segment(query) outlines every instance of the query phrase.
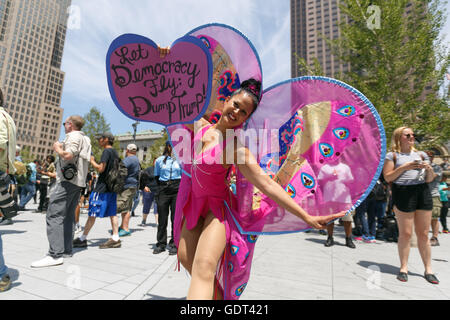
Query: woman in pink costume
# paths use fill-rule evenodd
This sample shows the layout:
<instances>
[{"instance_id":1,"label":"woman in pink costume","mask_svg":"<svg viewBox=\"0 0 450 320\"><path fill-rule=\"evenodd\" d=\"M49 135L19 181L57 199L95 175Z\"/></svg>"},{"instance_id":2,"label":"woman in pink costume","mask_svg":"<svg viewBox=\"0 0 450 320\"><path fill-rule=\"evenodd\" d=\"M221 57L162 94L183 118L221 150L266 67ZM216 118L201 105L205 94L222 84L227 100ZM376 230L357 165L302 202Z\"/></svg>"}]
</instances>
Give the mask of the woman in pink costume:
<instances>
[{"instance_id":1,"label":"woman in pink costume","mask_svg":"<svg viewBox=\"0 0 450 320\"><path fill-rule=\"evenodd\" d=\"M234 206L235 199L226 181L231 166L235 165L242 175L252 184L271 199L290 212L302 219L315 229L324 229L329 221L345 216L345 212L324 216L312 216L295 203L283 188L264 173L249 150L241 144L234 136L225 140L227 130L240 128L258 106L260 94L260 82L251 79L242 83L241 88L226 99L221 118L213 125L201 118L194 126L199 129L194 136L192 165L184 165L185 174L182 179L179 196L177 200L177 211L174 234L179 260L192 276L187 299L238 299L245 288L249 276L251 263L256 237L241 234L228 210ZM186 126L193 131L194 125Z\"/></svg>"}]
</instances>

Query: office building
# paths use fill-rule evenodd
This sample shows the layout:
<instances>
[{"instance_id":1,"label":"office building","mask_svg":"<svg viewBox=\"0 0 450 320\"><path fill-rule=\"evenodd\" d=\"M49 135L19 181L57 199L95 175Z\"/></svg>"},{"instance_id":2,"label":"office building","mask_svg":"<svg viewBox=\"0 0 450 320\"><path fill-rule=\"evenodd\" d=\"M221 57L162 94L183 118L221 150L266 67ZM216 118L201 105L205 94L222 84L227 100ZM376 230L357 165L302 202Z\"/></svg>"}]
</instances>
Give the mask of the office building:
<instances>
[{"instance_id":1,"label":"office building","mask_svg":"<svg viewBox=\"0 0 450 320\"><path fill-rule=\"evenodd\" d=\"M44 158L49 154L53 154L53 143L59 139L63 113L61 106L61 99L65 73L60 69L67 26L68 10L72 0L0 0L0 84L5 97L5 108L15 121L17 128L17 144L22 147L29 147L32 155L38 158Z\"/></svg>"},{"instance_id":2,"label":"office building","mask_svg":"<svg viewBox=\"0 0 450 320\"><path fill-rule=\"evenodd\" d=\"M339 38L340 34L338 26L342 18L339 7L339 0L291 0L291 75L293 78L305 75L301 73L298 67L298 56L306 60L307 65L314 66L314 58L317 58L322 67L322 73L326 76L336 78L341 71L343 73L349 70L348 64L342 64L331 54L331 50L326 44L324 38L333 39Z\"/></svg>"}]
</instances>

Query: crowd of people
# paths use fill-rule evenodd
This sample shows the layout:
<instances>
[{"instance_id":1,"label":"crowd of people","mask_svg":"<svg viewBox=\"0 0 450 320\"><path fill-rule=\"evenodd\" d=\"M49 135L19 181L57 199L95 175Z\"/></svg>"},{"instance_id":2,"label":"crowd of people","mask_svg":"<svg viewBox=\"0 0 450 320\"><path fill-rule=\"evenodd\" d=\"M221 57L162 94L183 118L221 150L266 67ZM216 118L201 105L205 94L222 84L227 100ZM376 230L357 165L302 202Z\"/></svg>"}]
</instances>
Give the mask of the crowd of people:
<instances>
[{"instance_id":1,"label":"crowd of people","mask_svg":"<svg viewBox=\"0 0 450 320\"><path fill-rule=\"evenodd\" d=\"M32 268L41 268L64 264L64 258L72 256L74 248L88 248L88 238L97 218L110 218L112 230L110 239L99 245L100 249L121 248L121 238L131 236L130 220L141 198L143 205L141 226L146 227L152 206L157 232L153 254L159 254L167 250L170 255L178 254L180 261L193 277L187 298L201 298L224 297L225 292L217 292L217 286L214 282L217 265L226 245L227 233L234 232L224 227L223 217L214 205L216 198L225 199L230 189L236 194L235 185L218 184L230 171L221 165L192 166L192 171L198 170L187 204L183 204L182 223L178 225L176 214L178 194L187 178L173 154L171 143L167 141L161 156L155 159L152 166L142 168L137 155L138 147L132 143L126 147L126 155L122 161L113 146L114 136L106 131L95 136L103 150L100 160L92 156L91 141L83 132L84 119L77 115L70 116L64 121L65 140L53 144L54 155L48 155L44 162L38 159L25 164L15 140L16 128L13 120L4 109L0 107L0 192L1 225L13 224L15 215L25 209L32 198L38 206L35 212L45 213L49 248L46 257L30 263ZM408 279L408 260L413 232L417 235L417 244L425 267L424 278L431 283L438 285L439 281L433 273L431 263L431 246L439 246L439 233L449 234L446 220L448 211L448 163L435 164L433 151L422 152L415 149L414 133L409 127L400 127L393 132L391 150L386 156L383 171L369 195L351 215L340 213L324 217L312 217L288 197L284 196L281 188L251 165L239 165L239 169L254 184L276 201L328 237L324 243L327 248L334 245L334 223L326 225L329 221L340 218L338 223L344 227L346 246L355 250L357 242L373 243L382 240L397 241L400 266L397 279L405 283ZM239 90L224 105L231 113L237 110L234 117L221 118L215 127L224 130L240 124L254 111L258 103L257 95L251 89ZM6 290L12 285L2 253L2 241L0 235L0 291ZM200 139L213 139L210 123L202 120ZM126 173L119 187L112 182L113 177L120 174L122 167ZM218 193L210 198L208 193L196 194L195 188L200 189L202 183L208 186L209 193ZM87 212L87 220L83 228L80 224L80 212ZM202 177L206 173L218 178ZM4 99L0 90L0 106ZM396 221L393 225L387 222Z\"/></svg>"}]
</instances>

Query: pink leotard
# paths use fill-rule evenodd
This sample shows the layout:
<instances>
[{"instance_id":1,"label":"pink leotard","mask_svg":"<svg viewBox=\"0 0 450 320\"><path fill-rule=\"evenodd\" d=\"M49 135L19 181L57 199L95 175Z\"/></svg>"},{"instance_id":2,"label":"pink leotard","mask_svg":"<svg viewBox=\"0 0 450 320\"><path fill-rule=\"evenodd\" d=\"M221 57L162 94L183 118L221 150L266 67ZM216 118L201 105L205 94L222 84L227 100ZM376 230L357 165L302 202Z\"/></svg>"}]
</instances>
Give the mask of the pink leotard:
<instances>
[{"instance_id":1,"label":"pink leotard","mask_svg":"<svg viewBox=\"0 0 450 320\"><path fill-rule=\"evenodd\" d=\"M227 175L229 170L223 167L221 160L226 143L226 140L223 146L218 144L198 154L193 150L193 158L191 168L191 174L192 186L189 199L183 208L183 213L186 219L186 226L189 230L196 226L199 217L205 218L208 212L211 210L215 217L222 222L224 221L224 201L230 201L230 190L226 182ZM201 140L206 131L212 126L208 125L200 130L194 138L193 143L195 147Z\"/></svg>"},{"instance_id":2,"label":"pink leotard","mask_svg":"<svg viewBox=\"0 0 450 320\"><path fill-rule=\"evenodd\" d=\"M223 167L221 160L226 143L209 148L197 155L194 151L194 146L201 141L204 134L212 126L210 125L201 129L193 139L192 151L193 157L192 165L183 165L184 173L182 177L178 194L174 227L174 242L178 247L181 230L184 222L189 230L197 225L199 217L205 217L211 211L217 219L225 225L226 231L226 246L216 274L217 285L225 299L239 299L246 286L250 273L251 263L255 244L257 236L241 234L231 214L230 210L237 201L227 185L226 180L229 170Z\"/></svg>"}]
</instances>

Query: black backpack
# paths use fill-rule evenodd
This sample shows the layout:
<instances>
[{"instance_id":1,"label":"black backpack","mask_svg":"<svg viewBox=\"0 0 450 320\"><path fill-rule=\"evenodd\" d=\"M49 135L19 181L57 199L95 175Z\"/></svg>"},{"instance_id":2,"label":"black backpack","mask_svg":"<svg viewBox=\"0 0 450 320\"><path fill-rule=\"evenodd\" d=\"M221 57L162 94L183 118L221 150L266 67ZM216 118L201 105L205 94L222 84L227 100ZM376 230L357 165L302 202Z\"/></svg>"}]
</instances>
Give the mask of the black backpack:
<instances>
[{"instance_id":1,"label":"black backpack","mask_svg":"<svg viewBox=\"0 0 450 320\"><path fill-rule=\"evenodd\" d=\"M387 191L385 187L381 181L379 180L378 180L375 185L373 189L373 191L375 199L376 200L380 201L387 200Z\"/></svg>"},{"instance_id":2,"label":"black backpack","mask_svg":"<svg viewBox=\"0 0 450 320\"><path fill-rule=\"evenodd\" d=\"M385 218L384 217L383 233L383 237L386 241L391 242L398 242L398 239L399 233L397 221L394 215L392 214L387 214Z\"/></svg>"},{"instance_id":3,"label":"black backpack","mask_svg":"<svg viewBox=\"0 0 450 320\"><path fill-rule=\"evenodd\" d=\"M124 163L119 158L115 158L113 162L113 166L106 177L105 182L107 187L110 192L119 193L123 192L125 184L125 181L128 175L128 170Z\"/></svg>"}]
</instances>

